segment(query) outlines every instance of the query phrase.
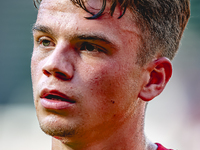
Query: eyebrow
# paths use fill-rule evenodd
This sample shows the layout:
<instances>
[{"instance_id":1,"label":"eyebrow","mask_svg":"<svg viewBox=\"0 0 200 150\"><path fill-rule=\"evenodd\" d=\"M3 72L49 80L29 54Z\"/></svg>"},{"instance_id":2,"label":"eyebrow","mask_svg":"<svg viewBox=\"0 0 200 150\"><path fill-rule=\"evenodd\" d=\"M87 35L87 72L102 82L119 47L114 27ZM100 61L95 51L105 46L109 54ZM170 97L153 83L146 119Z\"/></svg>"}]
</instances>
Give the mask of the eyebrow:
<instances>
[{"instance_id":1,"label":"eyebrow","mask_svg":"<svg viewBox=\"0 0 200 150\"><path fill-rule=\"evenodd\" d=\"M50 34L52 35L53 33L51 29L49 27L41 25L34 24L32 28L32 29L33 34L36 30L37 31L45 33Z\"/></svg>"},{"instance_id":2,"label":"eyebrow","mask_svg":"<svg viewBox=\"0 0 200 150\"><path fill-rule=\"evenodd\" d=\"M111 41L107 39L107 37L100 35L88 35L84 34L82 35L78 35L77 38L81 40L87 40L96 41L100 41L105 43L109 45L112 45L114 48L114 44L111 42L109 42Z\"/></svg>"},{"instance_id":3,"label":"eyebrow","mask_svg":"<svg viewBox=\"0 0 200 150\"><path fill-rule=\"evenodd\" d=\"M79 33L72 35L71 38L73 40L84 40L95 41L99 41L111 46L112 48L116 48L115 44L110 41L107 37L101 34L97 33L90 33L84 34L86 33L81 34L77 34ZM51 29L52 28L50 28L47 26L40 25L34 24L32 28L32 32L34 33L36 31L45 33L49 34L53 36L56 36Z\"/></svg>"}]
</instances>

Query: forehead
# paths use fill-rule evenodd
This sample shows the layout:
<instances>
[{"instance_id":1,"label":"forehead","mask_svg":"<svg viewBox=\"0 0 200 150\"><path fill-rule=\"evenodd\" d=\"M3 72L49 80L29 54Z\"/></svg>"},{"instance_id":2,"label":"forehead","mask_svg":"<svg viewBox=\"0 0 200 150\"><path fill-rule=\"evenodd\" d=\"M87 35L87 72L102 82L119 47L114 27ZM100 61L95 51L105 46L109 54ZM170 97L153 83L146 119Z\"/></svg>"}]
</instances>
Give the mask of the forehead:
<instances>
[{"instance_id":1,"label":"forehead","mask_svg":"<svg viewBox=\"0 0 200 150\"><path fill-rule=\"evenodd\" d=\"M128 9L123 17L119 19L117 18L121 15L119 4L116 8L112 18L109 13L110 9L110 3L108 0L107 3L106 8L102 16L96 19L91 20L84 18L92 15L87 12L81 8L75 5L69 0L43 0L40 6L37 19L36 24L41 24L49 27L56 30L57 34L67 33L67 35L74 34L74 32L88 32L93 33L106 34L111 40L119 42L118 44L134 40L140 40L141 35L140 31L135 22L132 13ZM87 0L86 6L92 13L97 13L101 7L102 3L101 0ZM92 8L95 7L95 9Z\"/></svg>"},{"instance_id":2,"label":"forehead","mask_svg":"<svg viewBox=\"0 0 200 150\"><path fill-rule=\"evenodd\" d=\"M72 1L77 1L80 3L79 1L82 1L80 0L42 0L40 7L45 8L43 7L54 10L56 9L57 11L66 12L71 12L75 13L76 11L78 14L78 10L80 10L80 13L82 9L78 9L79 5L74 3L74 5ZM103 2L103 0L83 0L84 2L84 4L89 11L93 13L97 12L101 9ZM106 6L108 7L106 7L104 12L109 13L111 1L110 3L111 0L106 0ZM76 6L76 7L73 6L77 5ZM82 12L83 14L83 11Z\"/></svg>"}]
</instances>

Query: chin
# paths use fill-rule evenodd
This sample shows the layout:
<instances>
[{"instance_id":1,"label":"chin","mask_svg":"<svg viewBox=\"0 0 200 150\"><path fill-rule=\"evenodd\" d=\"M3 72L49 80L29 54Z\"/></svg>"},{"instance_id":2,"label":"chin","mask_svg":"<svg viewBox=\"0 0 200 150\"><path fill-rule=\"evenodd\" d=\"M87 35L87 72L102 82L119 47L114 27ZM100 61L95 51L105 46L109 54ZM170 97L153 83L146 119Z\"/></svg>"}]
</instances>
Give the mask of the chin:
<instances>
[{"instance_id":1,"label":"chin","mask_svg":"<svg viewBox=\"0 0 200 150\"><path fill-rule=\"evenodd\" d=\"M60 137L72 137L76 135L77 135L78 131L78 129L77 125L76 125L72 123L73 122L69 123L66 118L59 118L56 116L48 116L44 118L42 118L38 117L39 122L40 126L40 127L44 133L48 134L49 135L55 137L53 136Z\"/></svg>"},{"instance_id":2,"label":"chin","mask_svg":"<svg viewBox=\"0 0 200 150\"><path fill-rule=\"evenodd\" d=\"M76 130L74 129L67 129L66 127L64 128L57 126L55 127L54 125L53 127L49 125L40 124L40 126L43 132L44 132L49 135L55 137L53 136L58 137L72 137L76 134Z\"/></svg>"}]
</instances>

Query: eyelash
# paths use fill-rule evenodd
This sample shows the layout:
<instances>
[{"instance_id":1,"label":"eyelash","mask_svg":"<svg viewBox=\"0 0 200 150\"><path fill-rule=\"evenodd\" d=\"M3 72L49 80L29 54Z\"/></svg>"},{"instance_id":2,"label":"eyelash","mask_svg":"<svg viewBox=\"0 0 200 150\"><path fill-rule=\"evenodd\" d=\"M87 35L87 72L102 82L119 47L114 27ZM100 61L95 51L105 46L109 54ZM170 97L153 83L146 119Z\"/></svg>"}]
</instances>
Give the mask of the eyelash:
<instances>
[{"instance_id":1,"label":"eyelash","mask_svg":"<svg viewBox=\"0 0 200 150\"><path fill-rule=\"evenodd\" d=\"M37 42L39 46L44 47L52 47L56 45L52 42L52 40L46 37L42 37L38 39ZM46 42L47 45L45 45L44 41L45 42ZM48 43L49 44L47 44L47 43Z\"/></svg>"},{"instance_id":2,"label":"eyelash","mask_svg":"<svg viewBox=\"0 0 200 150\"><path fill-rule=\"evenodd\" d=\"M105 52L105 49L102 47L95 44L87 43L89 42L85 42L83 43L82 43L80 47L80 51L94 52Z\"/></svg>"}]
</instances>

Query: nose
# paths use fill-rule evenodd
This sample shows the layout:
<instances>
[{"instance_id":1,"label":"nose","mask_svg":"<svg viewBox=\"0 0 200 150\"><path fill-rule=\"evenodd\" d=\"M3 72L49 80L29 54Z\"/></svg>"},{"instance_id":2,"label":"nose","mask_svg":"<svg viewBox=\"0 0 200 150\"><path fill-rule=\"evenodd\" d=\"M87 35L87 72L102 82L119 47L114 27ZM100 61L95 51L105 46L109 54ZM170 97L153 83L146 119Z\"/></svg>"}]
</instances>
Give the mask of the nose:
<instances>
[{"instance_id":1,"label":"nose","mask_svg":"<svg viewBox=\"0 0 200 150\"><path fill-rule=\"evenodd\" d=\"M45 62L46 61L42 69L43 74L47 76L48 77L52 76L58 79L66 81L67 80L71 80L73 78L74 72L74 68L71 61L70 56L70 54L64 53L61 50L55 49L52 53L45 58Z\"/></svg>"}]
</instances>

